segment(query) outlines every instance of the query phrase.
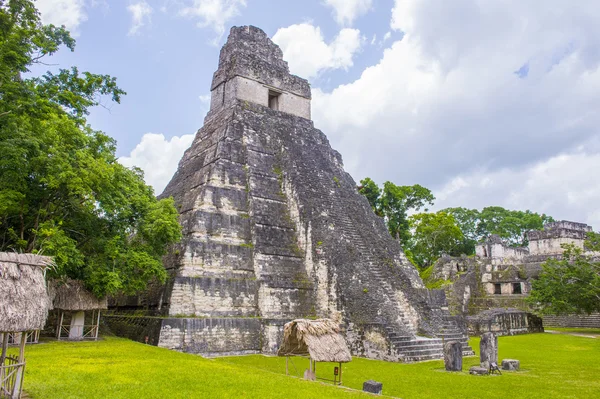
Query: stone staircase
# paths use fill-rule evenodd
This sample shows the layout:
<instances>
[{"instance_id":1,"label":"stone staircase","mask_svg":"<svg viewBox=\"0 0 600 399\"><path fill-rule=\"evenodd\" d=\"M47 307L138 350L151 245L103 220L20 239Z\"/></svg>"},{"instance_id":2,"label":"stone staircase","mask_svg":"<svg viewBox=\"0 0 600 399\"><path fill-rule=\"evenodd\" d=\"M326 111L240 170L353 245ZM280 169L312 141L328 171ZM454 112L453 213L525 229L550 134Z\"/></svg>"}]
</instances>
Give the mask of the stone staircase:
<instances>
[{"instance_id":1,"label":"stone staircase","mask_svg":"<svg viewBox=\"0 0 600 399\"><path fill-rule=\"evenodd\" d=\"M410 335L392 326L382 323L389 340L395 351L403 357L405 362L412 362L443 359L443 344L448 341L458 341L462 343L463 349L463 356L474 356L474 351L468 344L468 336L462 333L457 323L449 313L447 309L440 309L444 314L444 320L438 336L433 338L423 337L416 335L417 327L406 315L398 303L394 290L385 277L381 260L374 256L370 248L357 230L350 216L336 207L335 189L333 189L329 198L323 199L331 211L330 216L343 237L351 243L355 250L360 253L360 257L371 274L380 285L389 301L396 309L399 324L406 326L408 331L413 332ZM317 172L314 176L314 182L325 187L332 187L333 182L330 182Z\"/></svg>"},{"instance_id":2,"label":"stone staircase","mask_svg":"<svg viewBox=\"0 0 600 399\"><path fill-rule=\"evenodd\" d=\"M393 327L385 326L388 337L396 352L404 356L405 362L413 362L439 359L443 358L443 344L448 341L458 341L462 343L463 349L463 356L474 356L474 351L468 344L468 336L462 333L449 313L444 319L441 330L436 338L431 338L408 335L400 333ZM342 232L352 243L355 249L361 253L361 258L368 262L371 273L381 286L387 297L395 304L401 323L406 326L412 331L416 331L416 327L412 321L408 319L403 311L394 299L395 295L393 288L385 278L379 262L353 227L352 222L348 215L335 213L334 217Z\"/></svg>"}]
</instances>

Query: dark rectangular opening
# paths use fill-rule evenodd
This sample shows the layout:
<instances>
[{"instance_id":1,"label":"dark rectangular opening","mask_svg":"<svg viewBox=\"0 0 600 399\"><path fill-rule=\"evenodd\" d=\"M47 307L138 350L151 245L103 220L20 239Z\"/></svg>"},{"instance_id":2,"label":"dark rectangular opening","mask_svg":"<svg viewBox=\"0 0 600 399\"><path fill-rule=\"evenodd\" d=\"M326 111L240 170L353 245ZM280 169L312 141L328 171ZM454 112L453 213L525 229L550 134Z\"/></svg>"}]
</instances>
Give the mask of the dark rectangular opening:
<instances>
[{"instance_id":1,"label":"dark rectangular opening","mask_svg":"<svg viewBox=\"0 0 600 399\"><path fill-rule=\"evenodd\" d=\"M269 108L276 110L279 110L279 98L281 94L281 93L271 90L269 90L268 97L268 104Z\"/></svg>"},{"instance_id":2,"label":"dark rectangular opening","mask_svg":"<svg viewBox=\"0 0 600 399\"><path fill-rule=\"evenodd\" d=\"M502 294L501 288L501 284L497 283L495 284L494 285L494 294Z\"/></svg>"},{"instance_id":3,"label":"dark rectangular opening","mask_svg":"<svg viewBox=\"0 0 600 399\"><path fill-rule=\"evenodd\" d=\"M513 294L522 294L521 282L517 283L513 283Z\"/></svg>"}]
</instances>

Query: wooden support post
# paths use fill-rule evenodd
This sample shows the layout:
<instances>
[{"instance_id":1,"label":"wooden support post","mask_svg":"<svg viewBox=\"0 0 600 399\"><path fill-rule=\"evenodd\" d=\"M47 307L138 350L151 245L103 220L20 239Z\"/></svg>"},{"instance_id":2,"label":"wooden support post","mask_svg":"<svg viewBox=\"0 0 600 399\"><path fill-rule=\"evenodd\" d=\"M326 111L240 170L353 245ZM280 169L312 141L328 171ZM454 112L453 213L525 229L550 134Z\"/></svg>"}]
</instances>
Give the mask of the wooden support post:
<instances>
[{"instance_id":1,"label":"wooden support post","mask_svg":"<svg viewBox=\"0 0 600 399\"><path fill-rule=\"evenodd\" d=\"M97 319L95 335L95 338L93 339L97 340L98 338L99 328L100 314L100 310L98 310Z\"/></svg>"},{"instance_id":2,"label":"wooden support post","mask_svg":"<svg viewBox=\"0 0 600 399\"><path fill-rule=\"evenodd\" d=\"M342 364L340 361L339 366L339 385L342 385Z\"/></svg>"},{"instance_id":3,"label":"wooden support post","mask_svg":"<svg viewBox=\"0 0 600 399\"><path fill-rule=\"evenodd\" d=\"M2 335L2 348L0 358L0 366L3 366L4 366L6 355L8 343L8 332L4 332ZM0 382L5 380L4 379L4 368L0 367ZM4 382L0 387L0 392L3 392L1 388L4 388Z\"/></svg>"},{"instance_id":4,"label":"wooden support post","mask_svg":"<svg viewBox=\"0 0 600 399\"><path fill-rule=\"evenodd\" d=\"M289 365L288 367L289 356L286 356L286 375L289 375Z\"/></svg>"},{"instance_id":5,"label":"wooden support post","mask_svg":"<svg viewBox=\"0 0 600 399\"><path fill-rule=\"evenodd\" d=\"M24 360L24 356L25 346L27 339L27 333L25 332L24 331L21 335L20 349L19 352L19 363L22 363Z\"/></svg>"},{"instance_id":6,"label":"wooden support post","mask_svg":"<svg viewBox=\"0 0 600 399\"><path fill-rule=\"evenodd\" d=\"M13 381L12 398L20 398L23 383L24 371L24 365L22 365L17 367L15 379ZM24 354L25 346L27 339L27 332L22 332L21 337L19 355L18 361L19 365L24 363Z\"/></svg>"},{"instance_id":7,"label":"wooden support post","mask_svg":"<svg viewBox=\"0 0 600 399\"><path fill-rule=\"evenodd\" d=\"M63 320L64 314L64 313L61 309L60 314L60 319L58 324L57 333L57 339L60 340L61 333Z\"/></svg>"},{"instance_id":8,"label":"wooden support post","mask_svg":"<svg viewBox=\"0 0 600 399\"><path fill-rule=\"evenodd\" d=\"M2 346L2 350L0 358L0 365L4 365L4 361L5 361L8 344L9 333L5 332L4 334L3 332Z\"/></svg>"}]
</instances>

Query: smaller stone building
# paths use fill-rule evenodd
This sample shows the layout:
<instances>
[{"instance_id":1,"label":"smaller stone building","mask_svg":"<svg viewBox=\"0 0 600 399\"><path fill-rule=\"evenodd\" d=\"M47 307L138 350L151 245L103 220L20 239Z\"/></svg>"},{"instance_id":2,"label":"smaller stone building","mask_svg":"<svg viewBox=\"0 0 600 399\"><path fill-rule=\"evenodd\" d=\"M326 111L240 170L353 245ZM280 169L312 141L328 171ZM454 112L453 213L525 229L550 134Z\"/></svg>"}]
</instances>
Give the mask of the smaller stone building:
<instances>
[{"instance_id":1,"label":"smaller stone building","mask_svg":"<svg viewBox=\"0 0 600 399\"><path fill-rule=\"evenodd\" d=\"M547 223L541 231L529 231L527 235L528 247L511 247L495 235L491 235L487 240L476 247L476 255L472 257L442 257L436 264L430 278L430 282L436 281L444 283L451 313L474 316L491 309L510 308L525 310L529 309L526 299L531 290L531 282L538 277L542 269L541 264L550 259L561 259L563 251L562 244L572 244L583 249L587 234L593 230L586 224L567 221ZM600 327L600 318L598 314L587 317L547 317L549 325ZM528 328L524 323L520 328L523 332Z\"/></svg>"}]
</instances>

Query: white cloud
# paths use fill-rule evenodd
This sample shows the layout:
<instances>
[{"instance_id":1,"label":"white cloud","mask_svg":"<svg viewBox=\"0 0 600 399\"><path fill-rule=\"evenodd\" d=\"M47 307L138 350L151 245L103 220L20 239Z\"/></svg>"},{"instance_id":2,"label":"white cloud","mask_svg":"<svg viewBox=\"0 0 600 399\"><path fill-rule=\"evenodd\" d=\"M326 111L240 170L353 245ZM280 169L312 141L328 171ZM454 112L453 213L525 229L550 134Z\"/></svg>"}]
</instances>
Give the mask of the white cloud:
<instances>
[{"instance_id":1,"label":"white cloud","mask_svg":"<svg viewBox=\"0 0 600 399\"><path fill-rule=\"evenodd\" d=\"M128 35L132 36L138 34L140 29L147 24L151 23L151 15L154 9L144 0L134 3L133 3L128 6L127 9L131 14L132 19L132 23L128 33Z\"/></svg>"},{"instance_id":2,"label":"white cloud","mask_svg":"<svg viewBox=\"0 0 600 399\"><path fill-rule=\"evenodd\" d=\"M333 9L334 18L338 24L345 26L351 26L354 20L358 17L368 12L371 8L372 4L372 0L324 0L325 5Z\"/></svg>"},{"instance_id":3,"label":"white cloud","mask_svg":"<svg viewBox=\"0 0 600 399\"><path fill-rule=\"evenodd\" d=\"M217 44L225 31L225 25L232 19L240 14L241 8L246 7L246 0L186 0L186 6L180 10L180 15L192 18L199 18L198 27L210 27L218 34L212 44Z\"/></svg>"},{"instance_id":4,"label":"white cloud","mask_svg":"<svg viewBox=\"0 0 600 399\"><path fill-rule=\"evenodd\" d=\"M289 64L291 72L305 78L311 78L317 76L319 72L328 69L347 69L353 65L353 56L361 47L364 40L357 29L342 29L330 44L326 43L321 32L320 28L307 23L288 26L287 28L280 28L272 38L275 43L279 45L283 52L284 58Z\"/></svg>"},{"instance_id":5,"label":"white cloud","mask_svg":"<svg viewBox=\"0 0 600 399\"><path fill-rule=\"evenodd\" d=\"M600 230L600 212L597 207L600 202L600 185L594 182L593 171L600 170L600 153L573 152L558 155L523 168L513 169L504 169L490 172L484 171L475 171L469 174L456 177L436 192L438 209L468 204L472 207L480 208L491 205L497 205L512 209L530 210L551 215L556 218L585 222L593 226L596 230Z\"/></svg>"},{"instance_id":6,"label":"white cloud","mask_svg":"<svg viewBox=\"0 0 600 399\"><path fill-rule=\"evenodd\" d=\"M85 11L85 4L84 0L38 0L34 3L40 13L43 23L59 26L65 25L68 30L75 36L77 35L77 31L80 24L87 20L87 15Z\"/></svg>"},{"instance_id":7,"label":"white cloud","mask_svg":"<svg viewBox=\"0 0 600 399\"><path fill-rule=\"evenodd\" d=\"M387 180L400 184L422 184L442 194L446 188L448 201L463 192L471 193L462 197L462 206L508 204L537 211L546 203L531 194L535 190L551 195L544 187L560 188L562 181L584 171L600 152L599 146L589 148L590 139L600 136L600 47L600 10L594 0L581 0L575 8L569 0L547 0L542 8L538 2L514 0L487 2L468 0L441 2L434 0L396 0L390 28L403 32L402 39L391 43L377 64L367 68L356 81L342 85L327 93L317 89L313 90L313 117L316 125L327 133L335 148L343 154L349 171L357 178L369 176L380 182ZM589 202L573 201L589 194L594 199L600 184L599 179L589 178L587 190L576 186L570 196L560 195L542 210L559 217L569 218L570 211L558 205L567 201L583 208L572 214L588 220L598 207ZM572 175L553 173L535 176L534 165L556 165L561 156L568 156ZM526 176L533 176L528 189L521 194ZM574 155L578 149L585 148L585 155ZM516 74L525 65L528 73ZM545 182L537 187L532 181ZM490 187L498 188L492 196Z\"/></svg>"},{"instance_id":8,"label":"white cloud","mask_svg":"<svg viewBox=\"0 0 600 399\"><path fill-rule=\"evenodd\" d=\"M119 162L125 166L129 167L136 166L140 168L144 171L146 183L152 186L157 194L161 193L176 171L179 161L182 157L185 150L190 147L195 135L192 134L172 137L171 140L166 140L163 134L146 133L142 138L140 143L132 150L129 156L119 157Z\"/></svg>"}]
</instances>

